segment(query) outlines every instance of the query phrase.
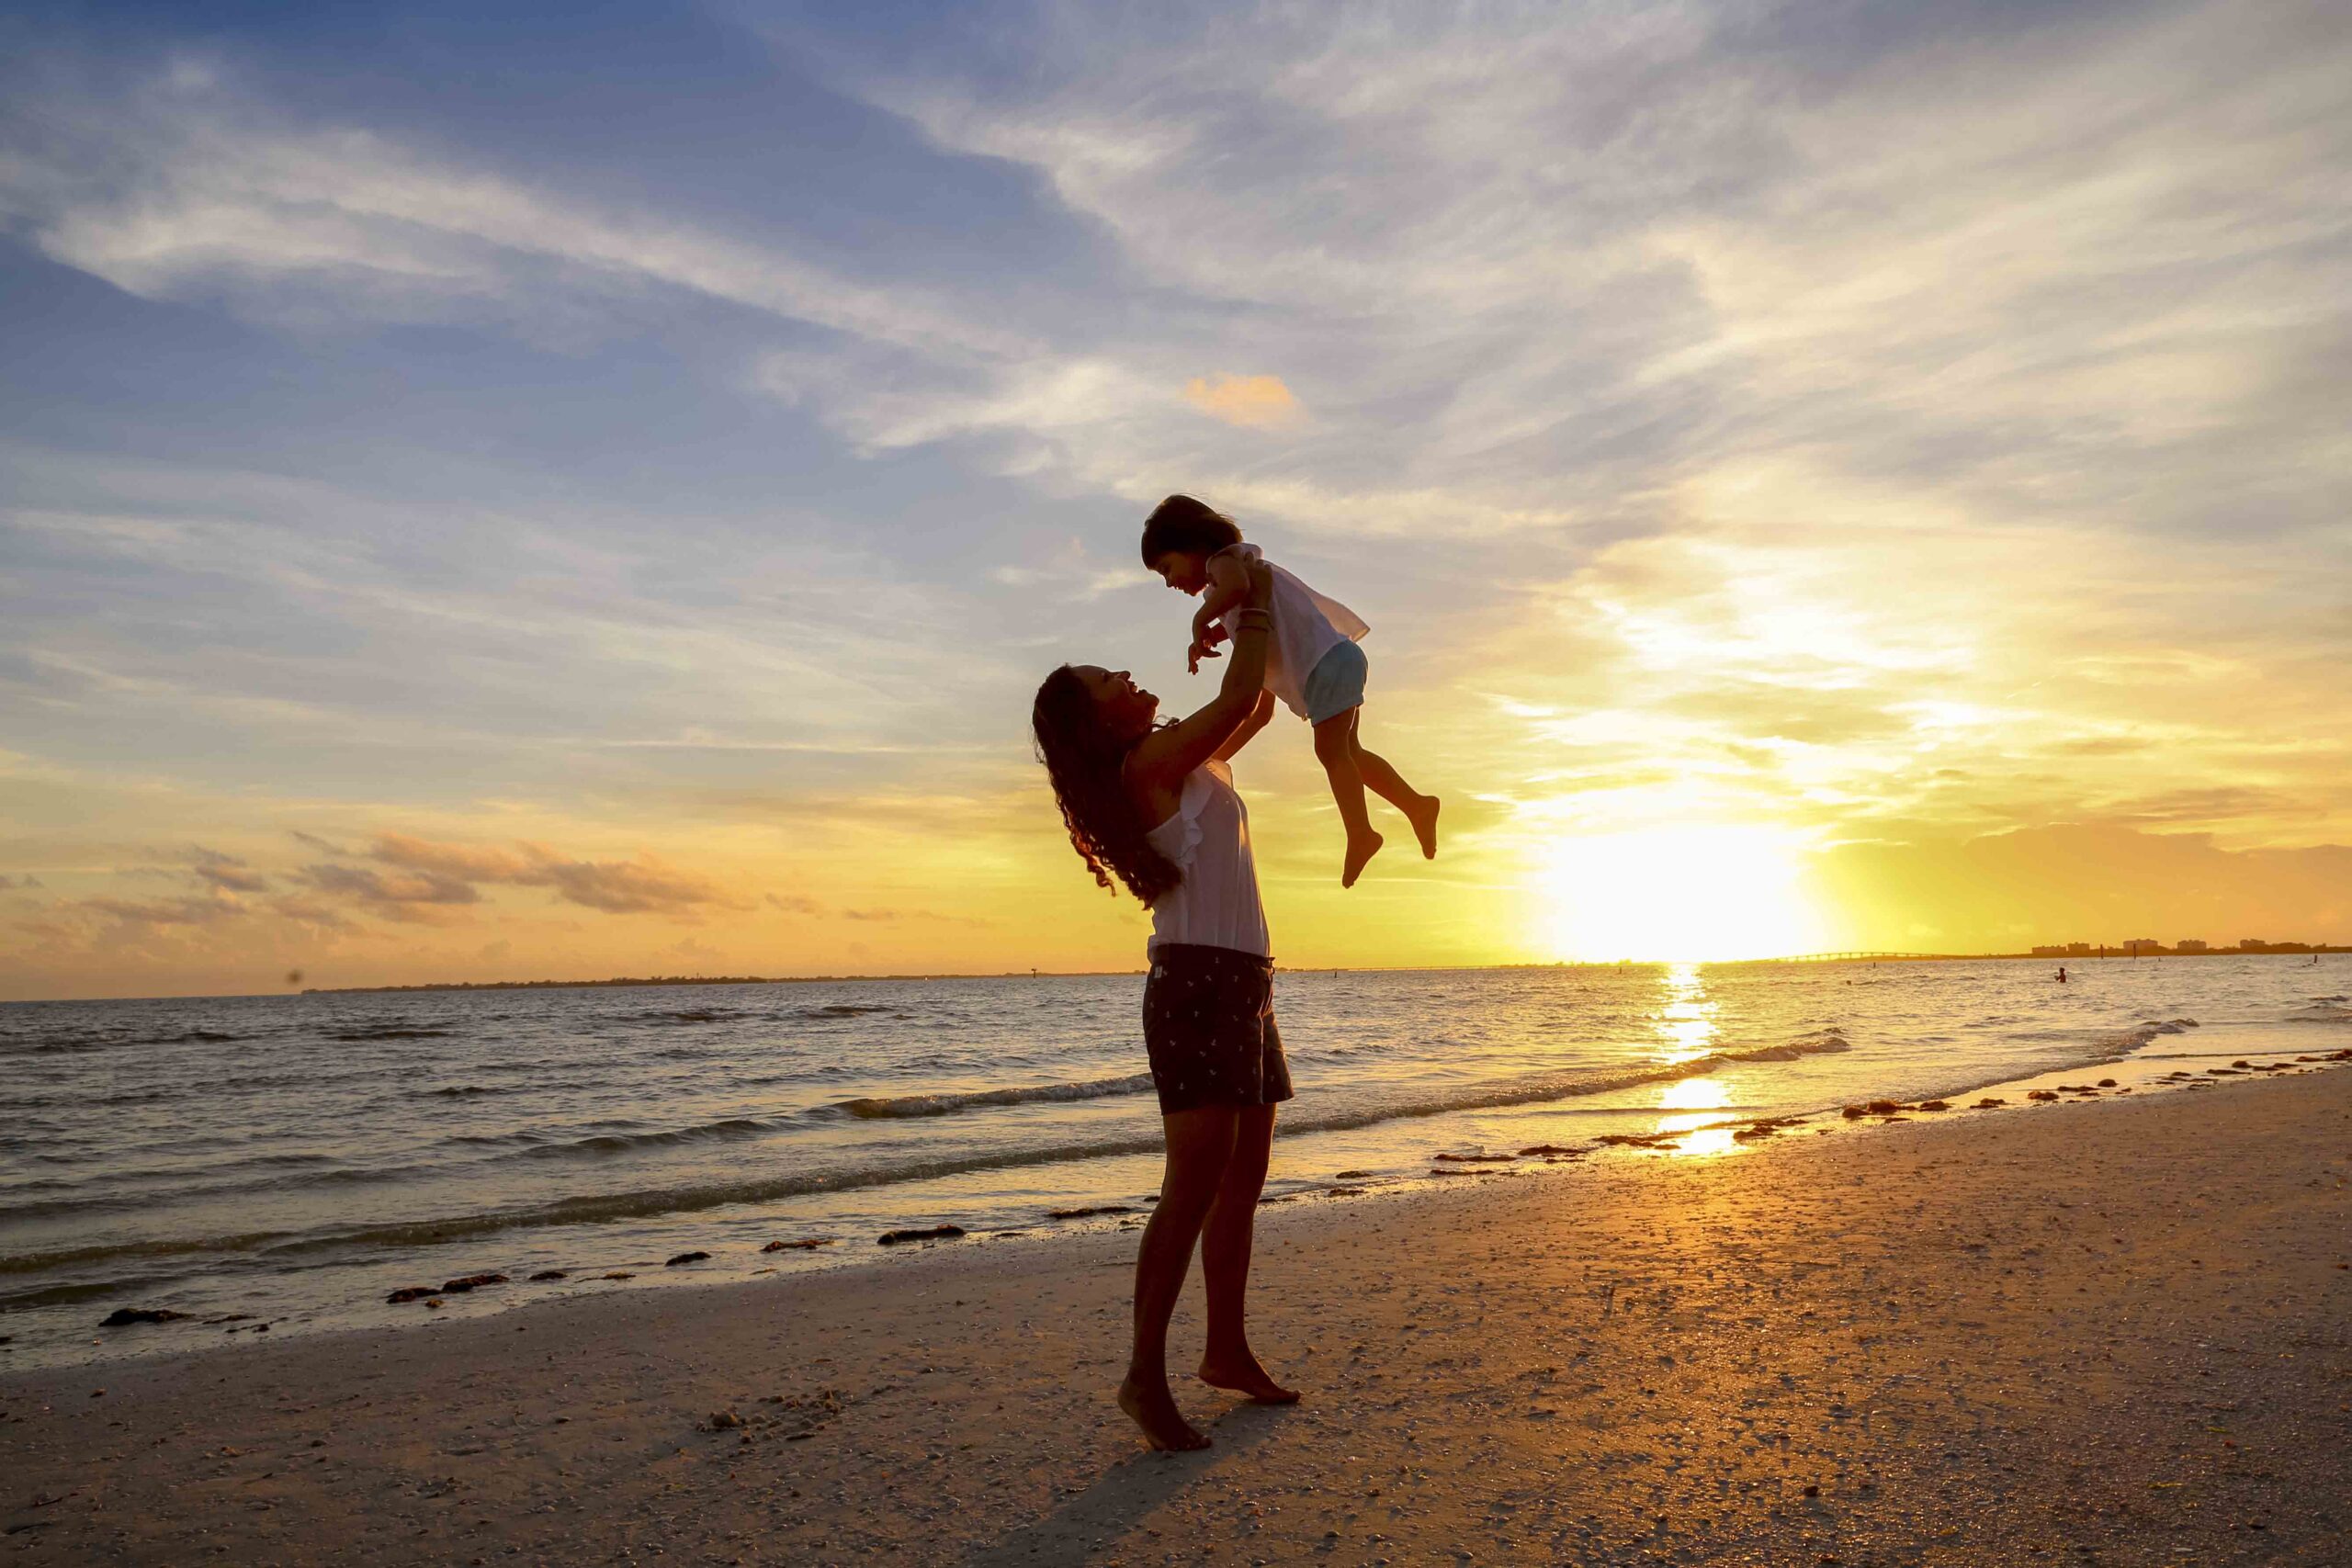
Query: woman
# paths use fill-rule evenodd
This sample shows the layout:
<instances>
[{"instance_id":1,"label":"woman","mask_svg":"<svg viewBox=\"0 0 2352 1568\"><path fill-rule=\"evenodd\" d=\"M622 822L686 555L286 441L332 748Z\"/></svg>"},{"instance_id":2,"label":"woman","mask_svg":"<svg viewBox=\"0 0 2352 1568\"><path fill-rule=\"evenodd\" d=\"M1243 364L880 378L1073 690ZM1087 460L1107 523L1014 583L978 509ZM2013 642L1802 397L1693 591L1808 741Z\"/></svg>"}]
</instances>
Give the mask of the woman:
<instances>
[{"instance_id":1,"label":"woman","mask_svg":"<svg viewBox=\"0 0 2352 1568\"><path fill-rule=\"evenodd\" d=\"M1250 1349L1243 1320L1255 1214L1264 1180L1277 1103L1293 1096L1271 1003L1272 967L1243 806L1225 763L1267 723L1272 699L1263 691L1272 574L1255 564L1219 694L1190 717L1155 728L1158 700L1122 671L1063 665L1036 692L1032 727L1074 845L1102 886L1116 878L1152 911L1154 929L1144 1004L1146 1046L1163 1118L1167 1154L1160 1199L1143 1234L1136 1269L1133 1352L1117 1401L1157 1450L1198 1450L1211 1440L1183 1418L1168 1386L1166 1327L1199 1241L1207 1295L1207 1340L1199 1377L1260 1403L1290 1404L1299 1396L1273 1382Z\"/></svg>"}]
</instances>

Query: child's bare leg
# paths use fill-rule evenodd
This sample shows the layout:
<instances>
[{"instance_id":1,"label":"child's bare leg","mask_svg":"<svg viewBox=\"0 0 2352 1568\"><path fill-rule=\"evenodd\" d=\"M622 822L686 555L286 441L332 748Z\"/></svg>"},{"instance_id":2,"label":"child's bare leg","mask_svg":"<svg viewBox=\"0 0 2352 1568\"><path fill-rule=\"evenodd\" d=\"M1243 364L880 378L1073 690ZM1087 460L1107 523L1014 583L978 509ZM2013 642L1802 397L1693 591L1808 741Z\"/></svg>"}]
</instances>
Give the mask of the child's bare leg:
<instances>
[{"instance_id":1,"label":"child's bare leg","mask_svg":"<svg viewBox=\"0 0 2352 1568\"><path fill-rule=\"evenodd\" d=\"M1426 859L1434 859L1437 844L1437 822L1441 806L1439 796L1418 794L1382 757L1363 747L1359 739L1356 748L1356 761L1364 785L1397 808L1409 821Z\"/></svg>"},{"instance_id":2,"label":"child's bare leg","mask_svg":"<svg viewBox=\"0 0 2352 1568\"><path fill-rule=\"evenodd\" d=\"M1370 827L1364 801L1364 780L1358 764L1353 733L1358 711L1351 709L1314 725L1315 751L1325 769L1348 838L1341 886L1351 887L1366 863L1382 846L1384 838Z\"/></svg>"}]
</instances>

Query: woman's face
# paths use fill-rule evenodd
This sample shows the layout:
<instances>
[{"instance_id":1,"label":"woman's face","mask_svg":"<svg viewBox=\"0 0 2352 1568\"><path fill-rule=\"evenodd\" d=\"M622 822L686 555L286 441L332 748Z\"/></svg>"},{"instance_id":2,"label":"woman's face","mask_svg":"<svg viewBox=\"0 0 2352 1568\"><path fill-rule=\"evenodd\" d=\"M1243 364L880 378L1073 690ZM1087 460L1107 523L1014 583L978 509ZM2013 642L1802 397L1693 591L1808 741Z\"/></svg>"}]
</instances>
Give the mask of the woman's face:
<instances>
[{"instance_id":1,"label":"woman's face","mask_svg":"<svg viewBox=\"0 0 2352 1568\"><path fill-rule=\"evenodd\" d=\"M1157 712L1159 698L1136 685L1127 671L1109 671L1094 666L1076 666L1072 671L1094 701L1106 727L1114 734L1129 740L1148 733Z\"/></svg>"}]
</instances>

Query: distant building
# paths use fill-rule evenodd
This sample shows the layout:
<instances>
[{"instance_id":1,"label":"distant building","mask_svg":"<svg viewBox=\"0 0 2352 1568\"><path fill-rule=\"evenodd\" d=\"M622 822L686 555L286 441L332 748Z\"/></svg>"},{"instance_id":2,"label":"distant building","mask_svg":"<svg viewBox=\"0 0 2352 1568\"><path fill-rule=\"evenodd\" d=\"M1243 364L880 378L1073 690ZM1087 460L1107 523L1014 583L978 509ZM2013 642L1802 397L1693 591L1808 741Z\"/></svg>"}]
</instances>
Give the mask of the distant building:
<instances>
[{"instance_id":1,"label":"distant building","mask_svg":"<svg viewBox=\"0 0 2352 1568\"><path fill-rule=\"evenodd\" d=\"M2068 955L2068 949L2064 945L2037 945L2031 948L2032 955L2038 957L2063 957Z\"/></svg>"},{"instance_id":2,"label":"distant building","mask_svg":"<svg viewBox=\"0 0 2352 1568\"><path fill-rule=\"evenodd\" d=\"M2263 939L2248 938L2240 940L2237 946L2242 952L2258 952L2271 945Z\"/></svg>"},{"instance_id":3,"label":"distant building","mask_svg":"<svg viewBox=\"0 0 2352 1568\"><path fill-rule=\"evenodd\" d=\"M2208 942L2199 939L2182 939L2175 943L2175 952L2182 953L2203 953L2211 951Z\"/></svg>"},{"instance_id":4,"label":"distant building","mask_svg":"<svg viewBox=\"0 0 2352 1568\"><path fill-rule=\"evenodd\" d=\"M2129 939L2120 944L2123 952L2128 955L2135 956L2160 953L2164 951L2162 944L2154 939Z\"/></svg>"},{"instance_id":5,"label":"distant building","mask_svg":"<svg viewBox=\"0 0 2352 1568\"><path fill-rule=\"evenodd\" d=\"M2093 944L2082 942L2068 942L2065 947L2065 954L2069 956L2087 956L2094 953Z\"/></svg>"}]
</instances>

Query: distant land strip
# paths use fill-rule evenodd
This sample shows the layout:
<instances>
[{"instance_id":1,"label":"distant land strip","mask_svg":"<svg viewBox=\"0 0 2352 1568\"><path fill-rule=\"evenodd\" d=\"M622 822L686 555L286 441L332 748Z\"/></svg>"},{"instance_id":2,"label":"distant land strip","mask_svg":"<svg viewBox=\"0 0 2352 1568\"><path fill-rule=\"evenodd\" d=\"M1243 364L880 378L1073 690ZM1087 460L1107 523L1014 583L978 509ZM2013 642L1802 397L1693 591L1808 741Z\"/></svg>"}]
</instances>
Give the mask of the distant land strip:
<instances>
[{"instance_id":1,"label":"distant land strip","mask_svg":"<svg viewBox=\"0 0 2352 1568\"><path fill-rule=\"evenodd\" d=\"M511 981L425 983L404 985L304 988L302 995L350 995L452 991L743 985L909 982L964 979L1100 977L1140 974L1139 968L1084 971L1010 970L991 972L794 976L684 976ZM1706 967L1805 963L2030 961L2126 961L2143 958L2327 954L2352 953L2352 944L2279 942L2255 947L2132 953L2119 947L2061 954L2025 953L1950 953L1852 952L1703 962ZM1430 973L1568 968L1609 968L1677 961L1621 959L1482 965L1414 965L1371 969L1317 965L1279 965L1295 973Z\"/></svg>"}]
</instances>

